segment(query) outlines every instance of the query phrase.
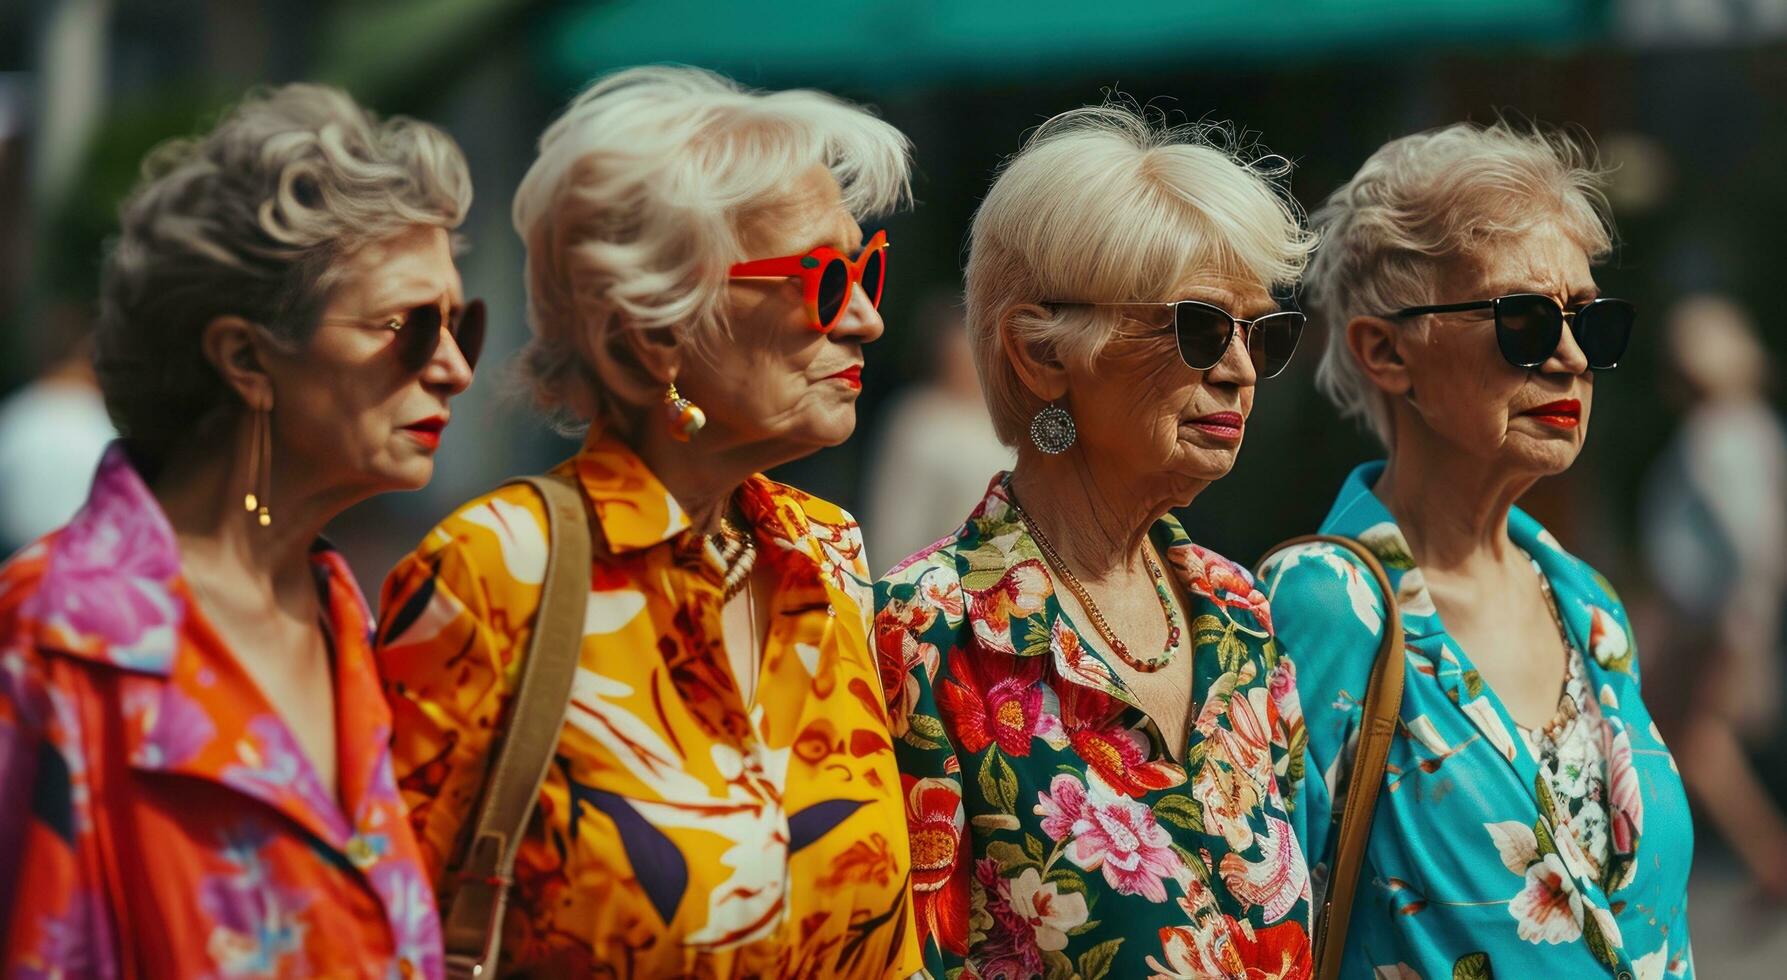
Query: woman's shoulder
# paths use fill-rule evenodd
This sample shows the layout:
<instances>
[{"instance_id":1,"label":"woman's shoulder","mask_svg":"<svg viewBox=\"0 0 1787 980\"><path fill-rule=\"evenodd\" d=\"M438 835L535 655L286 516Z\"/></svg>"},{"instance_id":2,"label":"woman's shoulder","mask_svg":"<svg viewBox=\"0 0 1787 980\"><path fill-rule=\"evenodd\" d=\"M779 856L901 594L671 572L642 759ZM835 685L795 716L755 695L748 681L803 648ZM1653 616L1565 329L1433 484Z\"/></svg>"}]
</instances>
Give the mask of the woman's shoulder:
<instances>
[{"instance_id":1,"label":"woman's shoulder","mask_svg":"<svg viewBox=\"0 0 1787 980\"><path fill-rule=\"evenodd\" d=\"M862 535L859 523L849 511L836 503L793 486L763 477L755 478L768 496L777 514L798 516L799 521L784 521L793 533L811 536L823 543L855 542L856 554L860 555Z\"/></svg>"},{"instance_id":2,"label":"woman's shoulder","mask_svg":"<svg viewBox=\"0 0 1787 980\"><path fill-rule=\"evenodd\" d=\"M0 619L16 614L16 608L41 586L52 548L62 531L51 532L20 549L0 563Z\"/></svg>"},{"instance_id":3,"label":"woman's shoulder","mask_svg":"<svg viewBox=\"0 0 1787 980\"><path fill-rule=\"evenodd\" d=\"M1571 552L1547 529L1528 514L1516 508L1510 520L1510 529L1516 541L1544 564L1545 555L1562 575L1552 574L1554 587L1570 592L1570 597L1615 614L1623 621L1626 613L1617 589L1609 579L1587 561Z\"/></svg>"},{"instance_id":4,"label":"woman's shoulder","mask_svg":"<svg viewBox=\"0 0 1787 980\"><path fill-rule=\"evenodd\" d=\"M1273 628L1273 620L1268 601L1251 570L1215 551L1190 541L1175 522L1170 525L1171 544L1162 552L1187 590L1194 605L1217 607L1227 617L1242 616L1244 624L1269 635Z\"/></svg>"},{"instance_id":5,"label":"woman's shoulder","mask_svg":"<svg viewBox=\"0 0 1787 980\"><path fill-rule=\"evenodd\" d=\"M759 517L758 532L790 539L789 543L813 557L835 584L851 595L866 613L869 606L868 588L871 575L860 524L850 512L835 503L795 487L759 476L746 483L746 492L759 492L767 498L765 511L773 516L767 525Z\"/></svg>"},{"instance_id":6,"label":"woman's shoulder","mask_svg":"<svg viewBox=\"0 0 1787 980\"><path fill-rule=\"evenodd\" d=\"M894 592L910 592L921 584L938 584L946 581L959 592L960 583L957 559L962 542L962 536L959 529L902 560L876 581L875 588L878 602Z\"/></svg>"},{"instance_id":7,"label":"woman's shoulder","mask_svg":"<svg viewBox=\"0 0 1787 980\"><path fill-rule=\"evenodd\" d=\"M548 554L548 527L545 501L534 488L521 483L507 483L462 504L437 523L393 572L387 584L387 605L393 585L401 581L417 586L425 580L429 592L443 588L460 597L487 597L493 601L524 593L530 598L543 583ZM510 588L491 588L496 583L507 584Z\"/></svg>"},{"instance_id":8,"label":"woman's shoulder","mask_svg":"<svg viewBox=\"0 0 1787 980\"><path fill-rule=\"evenodd\" d=\"M54 656L62 644L44 641L47 634L39 628L52 624L45 623L40 595L47 598L56 585L46 579L53 544L62 533L59 529L44 536L0 563L0 728L37 729L48 723L52 712L51 697L67 698L72 696L65 683L71 676L66 670L82 670L86 658Z\"/></svg>"},{"instance_id":9,"label":"woman's shoulder","mask_svg":"<svg viewBox=\"0 0 1787 980\"><path fill-rule=\"evenodd\" d=\"M876 581L874 588L875 624L884 656L895 648L903 650L913 645L898 639L909 635L931 645L945 648L956 641L949 639L968 629L966 598L957 562L960 534L953 534L908 557ZM910 669L912 663L901 663L900 669Z\"/></svg>"},{"instance_id":10,"label":"woman's shoulder","mask_svg":"<svg viewBox=\"0 0 1787 980\"><path fill-rule=\"evenodd\" d=\"M1268 599L1278 633L1287 639L1293 658L1303 652L1294 647L1339 642L1374 648L1385 621L1386 607L1384 596L1362 558L1343 544L1327 540L1308 540L1278 549L1264 557L1259 570L1259 584Z\"/></svg>"}]
</instances>

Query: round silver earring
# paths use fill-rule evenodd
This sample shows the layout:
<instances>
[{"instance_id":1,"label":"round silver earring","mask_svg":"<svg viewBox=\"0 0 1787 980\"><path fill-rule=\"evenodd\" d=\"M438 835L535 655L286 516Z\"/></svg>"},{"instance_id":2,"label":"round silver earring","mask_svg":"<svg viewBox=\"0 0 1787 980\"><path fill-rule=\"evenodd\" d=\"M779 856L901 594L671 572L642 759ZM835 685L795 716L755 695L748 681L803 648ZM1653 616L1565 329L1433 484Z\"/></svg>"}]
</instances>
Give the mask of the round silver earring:
<instances>
[{"instance_id":1,"label":"round silver earring","mask_svg":"<svg viewBox=\"0 0 1787 980\"><path fill-rule=\"evenodd\" d=\"M1067 451L1076 442L1077 430L1071 415L1067 410L1051 403L1034 416L1029 427L1030 439L1039 451L1049 455L1058 455Z\"/></svg>"}]
</instances>

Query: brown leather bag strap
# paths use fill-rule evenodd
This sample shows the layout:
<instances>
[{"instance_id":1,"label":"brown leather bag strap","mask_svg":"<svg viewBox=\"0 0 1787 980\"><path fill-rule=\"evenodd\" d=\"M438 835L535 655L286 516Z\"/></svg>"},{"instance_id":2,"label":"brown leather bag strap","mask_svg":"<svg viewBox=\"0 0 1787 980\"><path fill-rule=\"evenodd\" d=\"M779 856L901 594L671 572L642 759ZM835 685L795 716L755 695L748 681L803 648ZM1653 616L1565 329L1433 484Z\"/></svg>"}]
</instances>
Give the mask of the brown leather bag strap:
<instances>
[{"instance_id":1,"label":"brown leather bag strap","mask_svg":"<svg viewBox=\"0 0 1787 980\"><path fill-rule=\"evenodd\" d=\"M1284 541L1267 553L1269 558L1285 549L1302 544L1319 543L1343 547L1360 560L1374 580L1386 606L1383 631L1366 688L1357 745L1348 778L1345 803L1337 835L1326 900L1317 925L1316 980L1338 980L1350 917L1367 846L1376 803L1381 789L1399 715L1404 683L1404 642L1399 608L1383 567L1370 551L1353 539L1329 535L1309 535Z\"/></svg>"},{"instance_id":2,"label":"brown leather bag strap","mask_svg":"<svg viewBox=\"0 0 1787 980\"><path fill-rule=\"evenodd\" d=\"M471 834L453 871L458 879L442 925L448 975L454 978L486 978L495 976L504 914L516 855L559 740L579 658L591 575L591 540L583 496L572 479L556 476L522 478L511 482L531 486L546 502L548 551L542 595L515 692L489 768Z\"/></svg>"}]
</instances>

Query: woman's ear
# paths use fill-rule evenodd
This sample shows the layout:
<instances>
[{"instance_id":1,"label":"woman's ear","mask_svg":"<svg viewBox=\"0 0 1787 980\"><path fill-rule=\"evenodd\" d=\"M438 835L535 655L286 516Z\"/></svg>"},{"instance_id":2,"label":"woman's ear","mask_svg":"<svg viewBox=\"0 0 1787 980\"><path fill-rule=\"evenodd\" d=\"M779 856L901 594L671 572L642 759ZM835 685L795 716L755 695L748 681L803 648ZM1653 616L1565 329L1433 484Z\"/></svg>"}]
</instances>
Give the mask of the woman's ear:
<instances>
[{"instance_id":1,"label":"woman's ear","mask_svg":"<svg viewBox=\"0 0 1787 980\"><path fill-rule=\"evenodd\" d=\"M1413 390L1413 381L1400 346L1406 334L1397 323L1381 317L1361 316L1352 318L1346 325L1345 342L1365 375L1378 389L1392 396L1405 396Z\"/></svg>"},{"instance_id":2,"label":"woman's ear","mask_svg":"<svg viewBox=\"0 0 1787 980\"><path fill-rule=\"evenodd\" d=\"M603 385L625 402L637 406L651 405L663 400L665 388L679 377L687 350L675 330L667 327L639 328L626 323L620 314L616 313L617 322L611 324L603 341L595 345L591 366Z\"/></svg>"},{"instance_id":3,"label":"woman's ear","mask_svg":"<svg viewBox=\"0 0 1787 980\"><path fill-rule=\"evenodd\" d=\"M205 326L201 339L201 351L225 382L249 409L256 411L270 411L273 407L273 387L262 350L267 341L254 325L238 316L220 316L213 319Z\"/></svg>"},{"instance_id":4,"label":"woman's ear","mask_svg":"<svg viewBox=\"0 0 1787 980\"><path fill-rule=\"evenodd\" d=\"M997 325L1000 341L1010 364L1025 387L1037 400L1045 404L1056 402L1068 392L1068 373L1054 345L1036 336L1040 327L1052 319L1048 310L1035 304L1019 304L1006 308L1000 315Z\"/></svg>"}]
</instances>

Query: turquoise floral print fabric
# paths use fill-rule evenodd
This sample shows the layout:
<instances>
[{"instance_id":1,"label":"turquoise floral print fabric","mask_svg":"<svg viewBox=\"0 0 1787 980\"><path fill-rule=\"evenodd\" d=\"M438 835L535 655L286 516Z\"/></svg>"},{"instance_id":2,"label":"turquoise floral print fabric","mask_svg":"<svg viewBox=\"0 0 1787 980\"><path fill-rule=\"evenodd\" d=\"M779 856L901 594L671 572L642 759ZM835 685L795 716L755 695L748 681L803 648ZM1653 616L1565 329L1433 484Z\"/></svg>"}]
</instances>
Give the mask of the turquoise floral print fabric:
<instances>
[{"instance_id":1,"label":"turquoise floral print fabric","mask_svg":"<svg viewBox=\"0 0 1787 980\"><path fill-rule=\"evenodd\" d=\"M1302 724L1291 663L1279 655L1265 601L1245 569L1192 543L1171 517L1156 523L1151 538L1189 597L1195 661L1194 724L1178 763L1128 687L1063 613L1041 553L1010 506L1002 476L957 534L906 561L878 584L876 634L912 837L914 902L929 973L940 978L1299 978L1309 976L1309 885L1288 810L1302 761Z\"/></svg>"},{"instance_id":2,"label":"turquoise floral print fabric","mask_svg":"<svg viewBox=\"0 0 1787 980\"><path fill-rule=\"evenodd\" d=\"M1556 977L1656 980L1693 976L1686 903L1693 834L1681 778L1641 699L1637 658L1625 610L1604 577L1568 553L1533 518L1515 509L1508 532L1550 582L1569 641L1584 653L1585 682L1595 701L1605 770L1606 797L1593 809L1561 804L1510 715L1442 623L1404 538L1387 509L1371 492L1384 464L1362 465L1349 477L1321 530L1361 541L1385 564L1403 616L1405 694L1351 919L1341 976L1407 979ZM1270 557L1260 575L1286 655L1296 658L1307 732L1307 779L1300 784L1292 821L1308 854L1318 903L1326 883L1367 676L1384 622L1385 606L1369 575L1350 553L1330 545L1308 543ZM1605 822L1606 860L1583 853L1577 820Z\"/></svg>"}]
</instances>

